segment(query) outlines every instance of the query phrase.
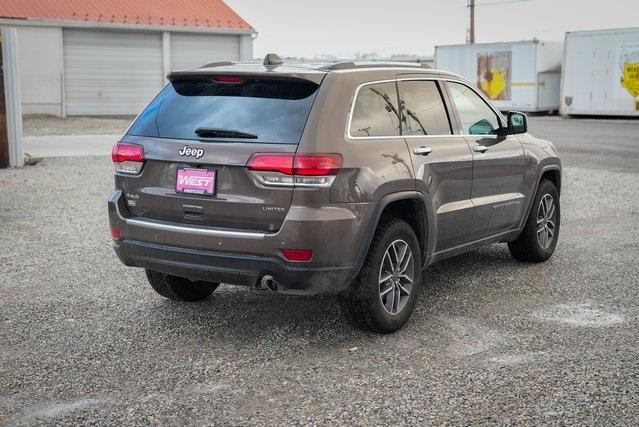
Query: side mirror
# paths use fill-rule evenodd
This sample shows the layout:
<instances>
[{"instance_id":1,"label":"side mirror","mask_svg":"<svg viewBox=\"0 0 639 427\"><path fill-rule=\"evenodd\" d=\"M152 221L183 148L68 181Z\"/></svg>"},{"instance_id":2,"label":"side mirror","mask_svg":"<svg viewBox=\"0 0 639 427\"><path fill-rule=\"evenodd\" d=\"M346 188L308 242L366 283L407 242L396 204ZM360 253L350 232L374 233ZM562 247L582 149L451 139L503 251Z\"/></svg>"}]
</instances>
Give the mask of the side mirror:
<instances>
[{"instance_id":1,"label":"side mirror","mask_svg":"<svg viewBox=\"0 0 639 427\"><path fill-rule=\"evenodd\" d=\"M507 113L507 133L510 135L528 133L527 117L524 113L512 111Z\"/></svg>"}]
</instances>

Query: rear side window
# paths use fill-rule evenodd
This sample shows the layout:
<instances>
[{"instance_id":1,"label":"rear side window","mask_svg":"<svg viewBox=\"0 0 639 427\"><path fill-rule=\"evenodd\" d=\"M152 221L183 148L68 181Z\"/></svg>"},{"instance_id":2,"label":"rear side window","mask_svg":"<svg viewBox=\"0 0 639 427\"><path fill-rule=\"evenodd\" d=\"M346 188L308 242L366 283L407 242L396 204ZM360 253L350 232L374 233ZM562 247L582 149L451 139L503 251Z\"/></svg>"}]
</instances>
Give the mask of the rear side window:
<instances>
[{"instance_id":1,"label":"rear side window","mask_svg":"<svg viewBox=\"0 0 639 427\"><path fill-rule=\"evenodd\" d=\"M130 135L194 140L219 139L237 142L297 144L300 140L318 88L317 84L309 81L285 79L270 79L246 77L225 76L216 78L180 79L172 81L144 111L128 131Z\"/></svg>"},{"instance_id":2,"label":"rear side window","mask_svg":"<svg viewBox=\"0 0 639 427\"><path fill-rule=\"evenodd\" d=\"M451 135L451 129L448 117L440 91L435 81L399 81L399 87L400 97L401 99L400 104L402 112L402 133L405 135Z\"/></svg>"},{"instance_id":3,"label":"rear side window","mask_svg":"<svg viewBox=\"0 0 639 427\"><path fill-rule=\"evenodd\" d=\"M362 86L358 93L353 110L350 127L350 136L359 137L398 136L400 123L397 96L396 86L394 82L380 83Z\"/></svg>"}]
</instances>

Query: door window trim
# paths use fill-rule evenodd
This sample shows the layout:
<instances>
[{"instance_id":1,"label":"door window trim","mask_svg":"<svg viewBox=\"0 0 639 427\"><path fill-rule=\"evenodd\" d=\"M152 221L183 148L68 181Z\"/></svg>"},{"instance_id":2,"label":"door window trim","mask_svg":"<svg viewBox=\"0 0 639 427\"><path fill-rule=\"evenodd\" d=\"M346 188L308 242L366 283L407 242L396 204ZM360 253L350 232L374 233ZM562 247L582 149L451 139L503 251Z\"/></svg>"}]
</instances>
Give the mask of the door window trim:
<instances>
[{"instance_id":1,"label":"door window trim","mask_svg":"<svg viewBox=\"0 0 639 427\"><path fill-rule=\"evenodd\" d=\"M434 81L439 84L452 82L460 84L468 88L480 97L480 98L498 118L499 125L503 127L503 117L485 98L482 94L463 81L451 78L427 77L408 77L404 78L387 79L367 82L359 84L352 99L346 129L346 138L349 140L369 140L392 139L436 138L441 138L468 137L473 138L480 136L483 138L497 138L499 135L479 135L465 134L460 132L459 121L457 109L449 95L449 90L447 86L439 88L442 99L453 133L446 135L405 135L401 134L401 125L399 131L400 135L376 136L353 136L350 132L352 120L354 112L355 103L361 89L366 86L383 83L395 83L398 102L401 102L398 83L402 81Z\"/></svg>"}]
</instances>

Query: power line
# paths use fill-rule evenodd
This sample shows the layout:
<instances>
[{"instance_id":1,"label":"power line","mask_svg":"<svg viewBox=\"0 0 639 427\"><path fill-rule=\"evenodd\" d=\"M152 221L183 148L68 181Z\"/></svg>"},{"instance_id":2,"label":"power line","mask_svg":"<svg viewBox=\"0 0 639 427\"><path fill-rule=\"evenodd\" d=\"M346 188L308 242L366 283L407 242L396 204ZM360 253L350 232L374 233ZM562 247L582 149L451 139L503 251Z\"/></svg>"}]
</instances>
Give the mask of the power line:
<instances>
[{"instance_id":1,"label":"power line","mask_svg":"<svg viewBox=\"0 0 639 427\"><path fill-rule=\"evenodd\" d=\"M504 0L500 1L495 1L479 3L475 3L474 5L475 7L484 6L498 5L512 3L520 3L533 1L535 0ZM471 5L467 5L468 8Z\"/></svg>"}]
</instances>

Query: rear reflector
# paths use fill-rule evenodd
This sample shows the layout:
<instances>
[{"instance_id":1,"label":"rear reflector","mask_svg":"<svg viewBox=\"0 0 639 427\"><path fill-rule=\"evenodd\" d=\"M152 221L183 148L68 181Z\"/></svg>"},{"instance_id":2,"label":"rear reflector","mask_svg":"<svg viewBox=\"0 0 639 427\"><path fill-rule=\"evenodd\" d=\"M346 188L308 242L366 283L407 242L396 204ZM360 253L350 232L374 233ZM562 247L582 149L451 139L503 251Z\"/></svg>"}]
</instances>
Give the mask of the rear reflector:
<instances>
[{"instance_id":1,"label":"rear reflector","mask_svg":"<svg viewBox=\"0 0 639 427\"><path fill-rule=\"evenodd\" d=\"M113 228L109 231L111 232L111 237L115 240L119 240L121 237L121 232L119 229Z\"/></svg>"},{"instance_id":2,"label":"rear reflector","mask_svg":"<svg viewBox=\"0 0 639 427\"><path fill-rule=\"evenodd\" d=\"M131 174L139 174L142 168L144 160L144 150L143 146L135 144L117 142L112 149L112 158L116 172Z\"/></svg>"},{"instance_id":3,"label":"rear reflector","mask_svg":"<svg viewBox=\"0 0 639 427\"><path fill-rule=\"evenodd\" d=\"M281 249L282 253L285 258L290 261L301 262L307 262L311 260L313 254L312 250L304 249Z\"/></svg>"}]
</instances>

